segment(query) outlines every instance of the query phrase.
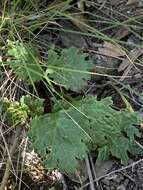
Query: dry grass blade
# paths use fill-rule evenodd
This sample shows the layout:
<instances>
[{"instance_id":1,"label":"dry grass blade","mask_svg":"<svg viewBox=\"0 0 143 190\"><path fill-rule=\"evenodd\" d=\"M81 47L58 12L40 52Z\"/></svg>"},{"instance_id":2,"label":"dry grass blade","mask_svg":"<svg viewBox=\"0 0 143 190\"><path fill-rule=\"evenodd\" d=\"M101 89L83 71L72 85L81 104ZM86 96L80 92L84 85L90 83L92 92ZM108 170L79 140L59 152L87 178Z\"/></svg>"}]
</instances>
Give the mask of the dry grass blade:
<instances>
[{"instance_id":1,"label":"dry grass blade","mask_svg":"<svg viewBox=\"0 0 143 190\"><path fill-rule=\"evenodd\" d=\"M134 62L137 58L143 54L143 48L136 48L132 50L131 51L126 59L124 60L123 61L119 67L118 70L119 72L124 70L131 64L133 65L131 66L135 65L131 63L134 63Z\"/></svg>"},{"instance_id":2,"label":"dry grass blade","mask_svg":"<svg viewBox=\"0 0 143 190\"><path fill-rule=\"evenodd\" d=\"M4 189L6 185L10 174L11 164L11 160L15 151L17 144L20 133L20 127L17 127L16 133L13 140L13 143L11 147L9 152L9 156L6 163L6 167L4 175L0 186L0 190L4 190Z\"/></svg>"},{"instance_id":3,"label":"dry grass blade","mask_svg":"<svg viewBox=\"0 0 143 190\"><path fill-rule=\"evenodd\" d=\"M139 0L128 0L126 4L127 5L129 5L134 4L139 2Z\"/></svg>"},{"instance_id":4,"label":"dry grass blade","mask_svg":"<svg viewBox=\"0 0 143 190\"><path fill-rule=\"evenodd\" d=\"M23 155L22 164L20 176L19 189L20 190L21 188L22 178L24 167L25 160L26 156L26 151L28 139L28 137L26 137L24 144Z\"/></svg>"},{"instance_id":5,"label":"dry grass blade","mask_svg":"<svg viewBox=\"0 0 143 190\"><path fill-rule=\"evenodd\" d=\"M87 172L89 177L90 185L91 190L95 190L94 183L94 182L91 169L89 161L89 160L88 156L85 161L86 161Z\"/></svg>"},{"instance_id":6,"label":"dry grass blade","mask_svg":"<svg viewBox=\"0 0 143 190\"><path fill-rule=\"evenodd\" d=\"M127 29L129 28L121 27L116 33L114 36L114 38L120 40L125 37L129 35L130 33L131 32Z\"/></svg>"},{"instance_id":7,"label":"dry grass blade","mask_svg":"<svg viewBox=\"0 0 143 190\"><path fill-rule=\"evenodd\" d=\"M138 58L139 57L143 54L143 48L136 48L132 50L131 50L129 54L125 60L124 59L118 69L118 72L124 71L123 75L120 80L123 81L125 77L129 74L130 71L133 67L137 67L135 65L135 62Z\"/></svg>"},{"instance_id":8,"label":"dry grass blade","mask_svg":"<svg viewBox=\"0 0 143 190\"><path fill-rule=\"evenodd\" d=\"M91 163L91 166L93 171L94 179L98 178L97 177L96 171L95 170L95 166L93 162L92 156L90 155L89 154L89 159ZM96 184L97 186L97 190L98 190L99 185L97 180Z\"/></svg>"}]
</instances>

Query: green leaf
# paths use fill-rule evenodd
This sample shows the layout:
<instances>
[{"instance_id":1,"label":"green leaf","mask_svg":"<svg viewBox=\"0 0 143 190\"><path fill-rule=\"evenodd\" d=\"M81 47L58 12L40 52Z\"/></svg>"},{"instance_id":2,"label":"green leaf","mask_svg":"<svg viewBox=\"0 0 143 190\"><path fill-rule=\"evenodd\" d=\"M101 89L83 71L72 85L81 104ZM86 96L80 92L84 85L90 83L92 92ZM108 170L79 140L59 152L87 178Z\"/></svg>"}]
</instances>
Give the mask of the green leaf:
<instances>
[{"instance_id":1,"label":"green leaf","mask_svg":"<svg viewBox=\"0 0 143 190\"><path fill-rule=\"evenodd\" d=\"M91 75L88 73L94 66L91 62L86 60L86 54L83 54L79 53L78 49L74 47L72 47L68 49L64 49L61 53L61 56L58 56L57 54L53 49L49 51L48 64L49 68L51 68L55 71L52 73L48 75L53 78L55 82L63 86L67 89L70 89L74 91L79 91L84 87L86 86L87 82L87 81L91 79Z\"/></svg>"},{"instance_id":2,"label":"green leaf","mask_svg":"<svg viewBox=\"0 0 143 190\"><path fill-rule=\"evenodd\" d=\"M44 163L49 167L56 168L61 168L59 169L64 170L68 171L71 170L73 171L78 165L78 160L76 159L82 159L85 157L87 150L86 146L83 142L86 137L85 136L82 132L68 117L64 112L59 112L61 113L51 114L45 115L34 119L31 123L31 129L29 134L33 142L34 147L35 147L42 158Z\"/></svg>"},{"instance_id":3,"label":"green leaf","mask_svg":"<svg viewBox=\"0 0 143 190\"><path fill-rule=\"evenodd\" d=\"M22 96L19 102L14 100L10 100L6 98L3 98L0 102L0 114L5 116L7 121L9 125L16 125L21 123L25 123L26 122L28 118L38 116L42 114L43 114L44 110L43 101L43 99L37 99L32 97L28 95L24 96Z\"/></svg>"},{"instance_id":4,"label":"green leaf","mask_svg":"<svg viewBox=\"0 0 143 190\"><path fill-rule=\"evenodd\" d=\"M31 117L39 116L43 114L44 112L44 108L43 103L44 105L44 99L36 98L33 97L29 95L25 95L27 96L22 96L20 100L20 101L22 104L26 104L29 108L29 112L31 113L29 113Z\"/></svg>"},{"instance_id":5,"label":"green leaf","mask_svg":"<svg viewBox=\"0 0 143 190\"><path fill-rule=\"evenodd\" d=\"M29 109L27 105L23 103L21 103L17 101L11 100L6 99L8 98L3 98L5 99L1 100L0 105L1 103L1 112L0 114L5 114L6 119L8 123L9 124L16 125L21 123L25 123L28 117L28 114L30 110Z\"/></svg>"},{"instance_id":6,"label":"green leaf","mask_svg":"<svg viewBox=\"0 0 143 190\"><path fill-rule=\"evenodd\" d=\"M101 162L109 159L110 152L109 151L109 147L108 146L104 146L100 148L98 148L98 156L96 162L97 166L99 164L101 164Z\"/></svg>"},{"instance_id":7,"label":"green leaf","mask_svg":"<svg viewBox=\"0 0 143 190\"><path fill-rule=\"evenodd\" d=\"M97 161L100 162L107 158L111 155L121 160L121 164L127 164L128 160L128 152L135 154L131 145L135 144L134 143L134 136L139 135L138 129L135 128L134 124L139 124L138 115L135 113L130 113L125 110L117 111L111 107L112 103L111 98L106 98L98 102L94 96L88 96L83 99L73 103L73 105L69 104L69 106L65 105L63 110L58 105L55 113L48 114L40 117L35 118L30 124L30 128L29 135L32 141L34 146L48 168L49 167L60 168L60 169L68 171L74 170L78 165L77 158L82 160L85 156L88 148L88 151L97 149L99 153ZM49 150L48 153L45 151Z\"/></svg>"},{"instance_id":8,"label":"green leaf","mask_svg":"<svg viewBox=\"0 0 143 190\"><path fill-rule=\"evenodd\" d=\"M28 80L30 84L31 83L39 81L42 79L43 71L39 63L39 57L38 53L34 47L33 47L29 44L16 41L17 42L9 41L8 42L8 49L7 56L9 57L6 62L6 64L10 66L16 73L19 78L21 79Z\"/></svg>"},{"instance_id":9,"label":"green leaf","mask_svg":"<svg viewBox=\"0 0 143 190\"><path fill-rule=\"evenodd\" d=\"M121 128L122 126L121 130L126 132L127 136L132 140L134 139L134 135L137 135L135 136L140 137L140 135L139 131L136 127L132 127L133 123L135 126L137 123L141 123L142 122L142 118L143 117L139 116L139 114L135 112L131 113L126 110L123 112L121 112ZM125 117L126 114L126 119L124 119Z\"/></svg>"},{"instance_id":10,"label":"green leaf","mask_svg":"<svg viewBox=\"0 0 143 190\"><path fill-rule=\"evenodd\" d=\"M123 136L119 137L116 137L115 139L115 137L111 139L111 144L110 148L111 154L117 158L121 159L121 163L125 165L129 164L128 163L128 156L127 151L129 151L129 140Z\"/></svg>"}]
</instances>

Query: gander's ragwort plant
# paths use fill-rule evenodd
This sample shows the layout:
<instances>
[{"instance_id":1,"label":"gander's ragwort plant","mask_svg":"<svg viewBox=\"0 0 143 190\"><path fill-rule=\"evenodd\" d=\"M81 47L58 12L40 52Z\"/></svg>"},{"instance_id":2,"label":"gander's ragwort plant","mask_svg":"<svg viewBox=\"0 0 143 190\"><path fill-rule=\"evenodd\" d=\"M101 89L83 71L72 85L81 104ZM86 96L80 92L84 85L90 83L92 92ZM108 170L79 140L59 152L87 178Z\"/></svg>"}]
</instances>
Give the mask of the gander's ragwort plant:
<instances>
[{"instance_id":1,"label":"gander's ragwort plant","mask_svg":"<svg viewBox=\"0 0 143 190\"><path fill-rule=\"evenodd\" d=\"M95 96L87 96L76 101L67 102L62 99L56 101L53 106L51 113L44 113L44 105L42 99L36 99L29 96L23 96L19 102L6 99L1 100L2 110L1 108L2 113L7 113L7 120L14 124L20 123L31 118L28 135L33 143L33 146L38 153L46 167L51 168L58 168L65 171L72 171L78 167L78 161L84 159L89 151L94 150L98 151L97 163L109 158L111 155L121 160L122 164L128 164L128 153L135 155L142 152L138 146L134 143L135 136L139 137L140 135L139 130L134 126L140 124L141 119L136 112L131 113L126 109L117 111L112 108L112 102L110 96L98 102ZM78 92L86 85L87 80L91 79L90 71L94 66L91 61L85 59L86 55L79 52L77 48L64 49L59 56L54 49L49 50L48 55L48 63L41 63L39 56L35 49L27 44L9 41L8 44L7 60L1 64L10 67L16 73L17 77L27 81L31 84L42 80L46 80L48 86L58 84L68 89Z\"/></svg>"}]
</instances>

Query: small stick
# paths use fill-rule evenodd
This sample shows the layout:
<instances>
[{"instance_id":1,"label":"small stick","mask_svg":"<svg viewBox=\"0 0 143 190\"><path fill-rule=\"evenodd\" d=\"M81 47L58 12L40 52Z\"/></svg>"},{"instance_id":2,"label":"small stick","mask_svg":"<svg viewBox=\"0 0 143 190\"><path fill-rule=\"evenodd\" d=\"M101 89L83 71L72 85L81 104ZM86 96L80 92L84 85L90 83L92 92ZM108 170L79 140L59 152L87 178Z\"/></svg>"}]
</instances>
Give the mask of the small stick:
<instances>
[{"instance_id":1,"label":"small stick","mask_svg":"<svg viewBox=\"0 0 143 190\"><path fill-rule=\"evenodd\" d=\"M16 133L14 137L13 144L10 149L8 158L7 159L5 172L0 186L0 190L4 190L4 189L6 185L10 174L11 164L11 160L15 151L18 140L18 138L20 134L20 127L19 125L16 129Z\"/></svg>"},{"instance_id":2,"label":"small stick","mask_svg":"<svg viewBox=\"0 0 143 190\"><path fill-rule=\"evenodd\" d=\"M87 170L89 178L91 190L95 190L93 177L92 174L91 170L88 156L87 156L86 160L85 158Z\"/></svg>"},{"instance_id":3,"label":"small stick","mask_svg":"<svg viewBox=\"0 0 143 190\"><path fill-rule=\"evenodd\" d=\"M127 169L132 168L138 164L142 162L143 162L143 159L141 159L137 161L132 163L133 164L127 165L129 166L122 167L116 170L104 175L99 177L92 181L97 182L102 179L106 177L110 177L109 176L122 171ZM87 183L79 188L78 190L82 190L86 187L90 185L90 181L89 183Z\"/></svg>"}]
</instances>

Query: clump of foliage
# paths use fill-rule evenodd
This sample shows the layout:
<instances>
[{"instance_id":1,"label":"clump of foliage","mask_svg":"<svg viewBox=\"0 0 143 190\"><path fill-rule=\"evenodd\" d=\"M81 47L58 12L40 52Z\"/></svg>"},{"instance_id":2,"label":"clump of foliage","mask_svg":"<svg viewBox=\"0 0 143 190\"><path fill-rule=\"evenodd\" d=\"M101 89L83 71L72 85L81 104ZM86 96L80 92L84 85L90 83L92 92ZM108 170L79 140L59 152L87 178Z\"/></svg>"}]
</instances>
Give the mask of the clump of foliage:
<instances>
[{"instance_id":1,"label":"clump of foliage","mask_svg":"<svg viewBox=\"0 0 143 190\"><path fill-rule=\"evenodd\" d=\"M4 99L0 101L0 111L1 109L0 113L1 115L5 115L6 118L5 118L8 123L14 125L16 125L24 123L28 120L28 118L34 117L43 114L44 110L43 105L43 99L36 99L28 95L21 97L20 101L8 100L10 99L4 98Z\"/></svg>"},{"instance_id":2,"label":"clump of foliage","mask_svg":"<svg viewBox=\"0 0 143 190\"><path fill-rule=\"evenodd\" d=\"M134 154L137 147L135 146L134 139L135 136L140 136L138 129L133 124L139 124L140 119L136 113L130 113L126 110L117 111L111 108L112 102L110 98L106 98L98 102L94 96L88 96L83 99L73 103L73 105L66 105L65 108L60 108L63 105L60 100L59 105L59 110L56 104L56 108L57 111L53 111L53 113L46 114L42 116L34 118L31 122L30 125L29 137L31 138L34 147L37 151L46 165L47 167L58 168L63 169L61 170L71 171L78 167L78 160L85 158L88 151L97 149L98 155L97 162L100 162L106 159L111 155L121 160L122 164L128 164L128 152Z\"/></svg>"},{"instance_id":3,"label":"clump of foliage","mask_svg":"<svg viewBox=\"0 0 143 190\"><path fill-rule=\"evenodd\" d=\"M7 54L8 58L6 63L15 71L19 78L26 80L31 83L31 81L34 82L40 81L42 78L43 71L39 63L39 56L38 51L29 44L20 42L18 41L14 42L12 41L8 41L8 50Z\"/></svg>"},{"instance_id":4,"label":"clump of foliage","mask_svg":"<svg viewBox=\"0 0 143 190\"><path fill-rule=\"evenodd\" d=\"M140 123L140 118L135 112L131 113L126 110L115 111L112 107L112 102L110 97L106 98L98 102L94 96L88 96L71 104L63 102L63 100L60 100L54 105L52 113L44 114L43 99L36 99L28 95L22 97L19 102L17 101L9 100L5 98L1 101L1 114L5 112L7 121L12 124L15 125L21 124L27 122L28 118L31 118L30 127L28 134L35 148L39 154L43 162L47 167L56 168L66 171L74 171L74 169L78 167L79 161L84 159L89 151L94 150L98 150L97 164L109 158L110 155L120 159L122 164L128 164L128 153L129 151L132 155L140 153L140 149L134 144L135 136L141 137L138 129L134 125Z\"/></svg>"},{"instance_id":5,"label":"clump of foliage","mask_svg":"<svg viewBox=\"0 0 143 190\"><path fill-rule=\"evenodd\" d=\"M110 97L104 99L98 102L94 96L88 96L80 100L69 103L62 100L56 102L51 113L44 114L43 101L42 99L36 99L30 96L24 96L18 101L20 102L6 99L3 100L2 113L6 112L6 117L13 125L26 122L28 118L31 118L30 129L28 134L35 148L39 154L43 162L47 167L56 168L67 171L72 171L77 168L79 163L78 161L84 159L89 151L93 150L97 150L98 154L97 159L97 163L109 158L110 155L120 159L122 164L128 164L128 152L133 155L139 153L139 148L134 144L135 136L139 137L140 135L138 130L134 125L140 124L140 118L135 112L131 113L126 109L117 111L112 108L112 102ZM93 68L93 64L88 60L86 60L86 54L81 54L77 48L72 47L68 49L63 49L60 55L54 49L48 50L48 62L40 64L39 56L36 50L28 44L17 42L8 41L8 50L7 54L8 58L5 63L14 70L18 77L32 83L45 79L46 79L48 83L49 78L55 83L64 86L67 90L69 89L77 92L81 90L91 78L89 71Z\"/></svg>"},{"instance_id":6,"label":"clump of foliage","mask_svg":"<svg viewBox=\"0 0 143 190\"><path fill-rule=\"evenodd\" d=\"M8 41L8 50L7 54L8 58L6 62L16 73L19 78L25 80L26 80L31 83L34 82L40 81L42 79L43 71L39 63L39 56L38 51L29 44L20 42L18 41L14 42L12 41Z\"/></svg>"},{"instance_id":7,"label":"clump of foliage","mask_svg":"<svg viewBox=\"0 0 143 190\"><path fill-rule=\"evenodd\" d=\"M12 41L8 41L8 49L7 56L8 58L5 64L12 68L20 79L26 80L30 83L32 83L40 81L46 78L47 80L47 75L51 78L58 84L63 86L67 89L70 89L74 91L79 91L84 87L86 86L87 81L91 79L91 76L89 72L93 67L94 66L91 61L87 60L86 59L87 55L85 54L81 54L77 48L73 47L72 47L68 49L63 49L60 55L52 48L48 51L48 62L41 64L40 65L40 60L39 55L37 50L29 44L27 43L23 43L18 41L14 42Z\"/></svg>"}]
</instances>

